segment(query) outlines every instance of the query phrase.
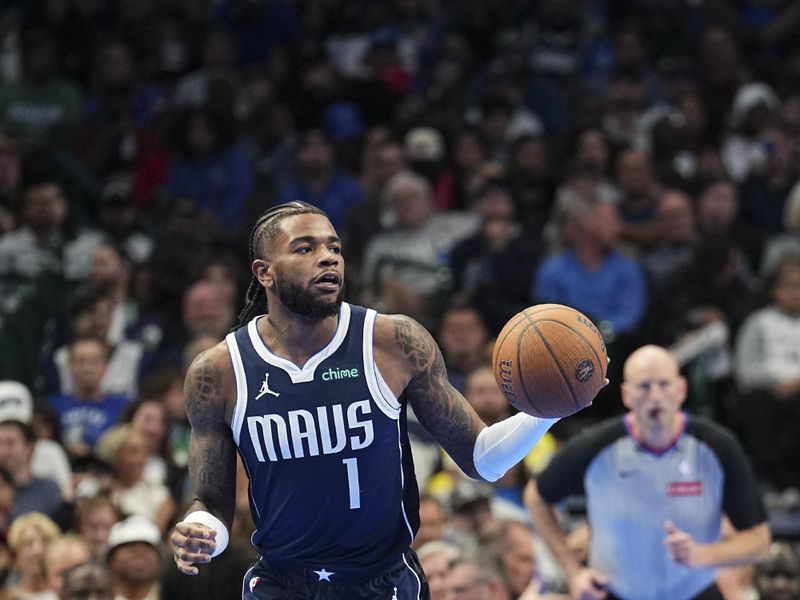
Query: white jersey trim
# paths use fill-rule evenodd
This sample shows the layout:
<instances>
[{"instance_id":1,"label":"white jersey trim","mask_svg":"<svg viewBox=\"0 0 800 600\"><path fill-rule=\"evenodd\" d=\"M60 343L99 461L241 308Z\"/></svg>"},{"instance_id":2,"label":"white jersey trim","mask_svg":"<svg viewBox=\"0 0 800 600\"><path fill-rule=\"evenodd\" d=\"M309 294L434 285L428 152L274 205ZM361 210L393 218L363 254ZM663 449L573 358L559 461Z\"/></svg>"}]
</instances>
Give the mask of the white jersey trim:
<instances>
[{"instance_id":1,"label":"white jersey trim","mask_svg":"<svg viewBox=\"0 0 800 600\"><path fill-rule=\"evenodd\" d=\"M397 420L397 435L398 447L400 455L400 466L401 488L403 491L401 498L401 511L410 537L409 544L413 542L414 536L413 528L409 520L406 509L404 500L405 496L406 485L403 467L403 462L404 462L402 438L399 419Z\"/></svg>"},{"instance_id":2,"label":"white jersey trim","mask_svg":"<svg viewBox=\"0 0 800 600\"><path fill-rule=\"evenodd\" d=\"M311 358L301 367L287 359L273 354L261 337L257 328L257 321L265 315L257 316L247 324L248 332L252 345L259 356L267 363L283 370L290 376L292 383L303 383L313 381L316 369L323 361L334 353L341 345L346 336L348 330L351 313L349 303L342 303L340 309L337 330L329 343Z\"/></svg>"},{"instance_id":3,"label":"white jersey trim","mask_svg":"<svg viewBox=\"0 0 800 600\"><path fill-rule=\"evenodd\" d=\"M247 407L247 379L244 370L244 366L235 337L235 333L228 333L225 339L230 355L235 377L236 389L236 401L234 407L230 425L235 443L238 447L239 441L240 433Z\"/></svg>"},{"instance_id":4,"label":"white jersey trim","mask_svg":"<svg viewBox=\"0 0 800 600\"><path fill-rule=\"evenodd\" d=\"M377 315L376 310L368 309L365 317L363 337L363 353L365 378L371 395L379 409L389 418L395 420L399 419L401 407L400 402L384 380L374 359L374 326Z\"/></svg>"}]
</instances>

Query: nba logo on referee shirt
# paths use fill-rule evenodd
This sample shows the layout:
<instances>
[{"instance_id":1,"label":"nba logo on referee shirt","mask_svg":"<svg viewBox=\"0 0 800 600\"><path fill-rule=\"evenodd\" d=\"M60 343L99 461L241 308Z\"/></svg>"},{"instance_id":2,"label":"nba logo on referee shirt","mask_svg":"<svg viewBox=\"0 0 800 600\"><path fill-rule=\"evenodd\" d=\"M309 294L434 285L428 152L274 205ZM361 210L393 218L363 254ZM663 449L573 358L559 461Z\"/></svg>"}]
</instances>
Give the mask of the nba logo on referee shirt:
<instances>
[{"instance_id":1,"label":"nba logo on referee shirt","mask_svg":"<svg viewBox=\"0 0 800 600\"><path fill-rule=\"evenodd\" d=\"M249 587L250 593L254 593L254 590L257 585L261 582L261 580L260 576L255 576L250 580L248 585Z\"/></svg>"}]
</instances>

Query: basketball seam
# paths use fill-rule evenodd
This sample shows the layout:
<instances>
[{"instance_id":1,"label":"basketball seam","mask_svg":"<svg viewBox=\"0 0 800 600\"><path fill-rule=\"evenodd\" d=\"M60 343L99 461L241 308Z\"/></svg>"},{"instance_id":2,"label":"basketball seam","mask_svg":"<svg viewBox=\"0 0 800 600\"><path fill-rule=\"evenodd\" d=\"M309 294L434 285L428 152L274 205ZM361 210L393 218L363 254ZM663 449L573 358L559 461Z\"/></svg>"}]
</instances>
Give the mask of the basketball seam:
<instances>
[{"instance_id":1,"label":"basketball seam","mask_svg":"<svg viewBox=\"0 0 800 600\"><path fill-rule=\"evenodd\" d=\"M573 400L574 405L579 409L582 408L580 404L571 385L570 385L569 380L556 356L547 340L537 326L536 322L534 321L526 314L525 316L538 336L553 358L553 361L556 365L568 389ZM523 389L524 387L524 378L520 378L523 383ZM518 353L519 351L519 344L518 346Z\"/></svg>"},{"instance_id":2,"label":"basketball seam","mask_svg":"<svg viewBox=\"0 0 800 600\"><path fill-rule=\"evenodd\" d=\"M524 323L526 319L526 315L522 314L520 319L518 323L514 324L505 334L503 338L496 341L496 347L501 348L505 341L511 334L519 325L519 324ZM493 368L496 369L497 367L497 362L496 357L493 356Z\"/></svg>"},{"instance_id":3,"label":"basketball seam","mask_svg":"<svg viewBox=\"0 0 800 600\"><path fill-rule=\"evenodd\" d=\"M567 328L574 333L584 341L588 346L591 350L597 360L602 372L605 370L605 366L602 364L602 360L595 350L591 341L586 338L582 333L575 329L571 326L561 321L554 319L537 319L537 321L542 322L548 322L557 323Z\"/></svg>"}]
</instances>

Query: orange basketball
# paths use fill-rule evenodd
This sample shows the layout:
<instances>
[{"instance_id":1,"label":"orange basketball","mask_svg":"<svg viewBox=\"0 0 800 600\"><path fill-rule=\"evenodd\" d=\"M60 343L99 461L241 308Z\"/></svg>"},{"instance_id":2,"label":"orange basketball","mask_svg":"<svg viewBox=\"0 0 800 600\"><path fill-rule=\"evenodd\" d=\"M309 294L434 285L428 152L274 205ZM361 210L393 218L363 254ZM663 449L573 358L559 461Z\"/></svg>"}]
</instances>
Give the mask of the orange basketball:
<instances>
[{"instance_id":1,"label":"orange basketball","mask_svg":"<svg viewBox=\"0 0 800 600\"><path fill-rule=\"evenodd\" d=\"M597 327L582 313L570 307L557 304L542 304L527 308L510 319L499 334L494 345L492 363L496 380L510 403L522 412L539 417L565 417L589 406L603 385L606 374L607 356L604 341Z\"/></svg>"}]
</instances>

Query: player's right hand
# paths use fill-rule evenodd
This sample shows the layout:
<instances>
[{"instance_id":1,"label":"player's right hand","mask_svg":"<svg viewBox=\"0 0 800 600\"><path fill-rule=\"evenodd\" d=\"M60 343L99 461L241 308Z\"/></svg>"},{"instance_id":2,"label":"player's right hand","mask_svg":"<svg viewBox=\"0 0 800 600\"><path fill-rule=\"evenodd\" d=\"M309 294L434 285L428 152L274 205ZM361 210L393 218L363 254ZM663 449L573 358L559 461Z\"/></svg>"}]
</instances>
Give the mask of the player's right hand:
<instances>
[{"instance_id":1,"label":"player's right hand","mask_svg":"<svg viewBox=\"0 0 800 600\"><path fill-rule=\"evenodd\" d=\"M178 522L175 527L170 537L170 541L178 571L188 575L196 575L199 571L194 563L208 563L211 559L211 555L216 547L216 531L203 524L192 522Z\"/></svg>"},{"instance_id":2,"label":"player's right hand","mask_svg":"<svg viewBox=\"0 0 800 600\"><path fill-rule=\"evenodd\" d=\"M608 593L607 588L609 581L608 577L604 574L594 569L581 569L570 581L569 586L572 597L578 600L602 600L606 598Z\"/></svg>"}]
</instances>

